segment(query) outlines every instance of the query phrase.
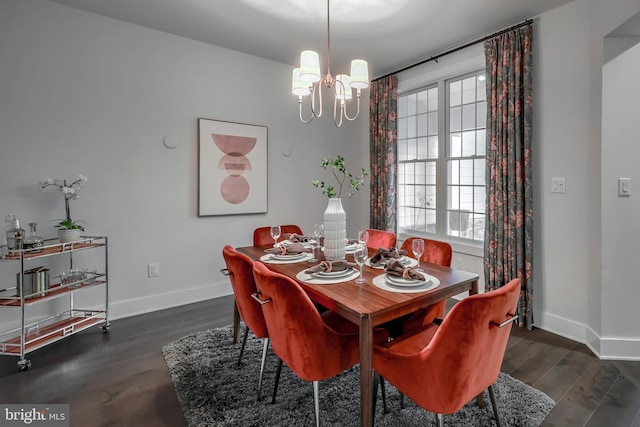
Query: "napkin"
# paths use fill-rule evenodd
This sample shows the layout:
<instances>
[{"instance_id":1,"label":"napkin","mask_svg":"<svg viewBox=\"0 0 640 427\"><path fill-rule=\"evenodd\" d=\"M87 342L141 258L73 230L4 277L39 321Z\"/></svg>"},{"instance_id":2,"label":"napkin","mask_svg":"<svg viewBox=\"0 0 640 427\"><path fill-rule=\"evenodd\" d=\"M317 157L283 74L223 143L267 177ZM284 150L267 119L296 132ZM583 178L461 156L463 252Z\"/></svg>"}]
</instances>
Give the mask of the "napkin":
<instances>
[{"instance_id":1,"label":"napkin","mask_svg":"<svg viewBox=\"0 0 640 427\"><path fill-rule=\"evenodd\" d=\"M312 274L318 272L330 272L341 271L345 270L349 268L355 268L356 264L348 262L345 260L327 261L323 261L315 266L304 271L307 274Z\"/></svg>"},{"instance_id":2,"label":"napkin","mask_svg":"<svg viewBox=\"0 0 640 427\"><path fill-rule=\"evenodd\" d=\"M299 243L291 243L286 245L281 245L278 247L266 249L265 253L277 255L290 255L302 253L307 251L303 245Z\"/></svg>"},{"instance_id":3,"label":"napkin","mask_svg":"<svg viewBox=\"0 0 640 427\"><path fill-rule=\"evenodd\" d=\"M385 269L386 273L390 275L396 276L408 280L418 280L425 281L425 277L414 269L413 267L405 267L397 260L391 260L386 264Z\"/></svg>"},{"instance_id":4,"label":"napkin","mask_svg":"<svg viewBox=\"0 0 640 427\"><path fill-rule=\"evenodd\" d=\"M285 239L293 243L297 243L308 242L310 239L310 237L301 235L294 233L285 233L284 235Z\"/></svg>"},{"instance_id":5,"label":"napkin","mask_svg":"<svg viewBox=\"0 0 640 427\"><path fill-rule=\"evenodd\" d=\"M397 259L401 256L406 255L407 251L405 250L394 248L387 249L383 248L379 248L375 254L371 257L370 261L371 265L375 265L381 263L385 263L393 259Z\"/></svg>"}]
</instances>

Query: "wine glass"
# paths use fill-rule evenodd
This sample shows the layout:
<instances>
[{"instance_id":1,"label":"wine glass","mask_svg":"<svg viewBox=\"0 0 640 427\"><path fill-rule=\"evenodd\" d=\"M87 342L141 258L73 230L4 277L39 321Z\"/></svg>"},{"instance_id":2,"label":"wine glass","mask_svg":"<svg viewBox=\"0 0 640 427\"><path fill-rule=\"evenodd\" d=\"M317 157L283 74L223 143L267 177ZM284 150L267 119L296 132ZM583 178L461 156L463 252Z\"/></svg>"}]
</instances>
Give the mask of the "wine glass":
<instances>
[{"instance_id":1,"label":"wine glass","mask_svg":"<svg viewBox=\"0 0 640 427\"><path fill-rule=\"evenodd\" d=\"M316 252L320 247L320 238L322 237L323 233L323 224L319 223L321 224L314 224L313 235L314 233L315 240L315 244L313 248L312 247L313 254L313 258L308 261L310 262L316 262L320 260L316 257Z\"/></svg>"},{"instance_id":2,"label":"wine glass","mask_svg":"<svg viewBox=\"0 0 640 427\"><path fill-rule=\"evenodd\" d=\"M358 242L366 248L369 240L369 235L368 230L365 229L358 232Z\"/></svg>"},{"instance_id":3,"label":"wine glass","mask_svg":"<svg viewBox=\"0 0 640 427\"><path fill-rule=\"evenodd\" d=\"M421 257L424 252L425 248L424 247L424 240L422 239L414 239L412 242L412 246L411 248L414 255L418 261L419 264ZM416 270L421 271L420 267Z\"/></svg>"},{"instance_id":4,"label":"wine glass","mask_svg":"<svg viewBox=\"0 0 640 427\"><path fill-rule=\"evenodd\" d=\"M367 258L368 252L366 245L359 244L354 252L354 259L356 263L359 267L359 277L354 281L357 283L364 283L367 281L363 277L363 267Z\"/></svg>"},{"instance_id":5,"label":"wine glass","mask_svg":"<svg viewBox=\"0 0 640 427\"><path fill-rule=\"evenodd\" d=\"M278 225L274 225L276 226L271 226L270 231L271 236L274 240L274 247L278 246L277 245L277 241L281 234L281 227Z\"/></svg>"}]
</instances>

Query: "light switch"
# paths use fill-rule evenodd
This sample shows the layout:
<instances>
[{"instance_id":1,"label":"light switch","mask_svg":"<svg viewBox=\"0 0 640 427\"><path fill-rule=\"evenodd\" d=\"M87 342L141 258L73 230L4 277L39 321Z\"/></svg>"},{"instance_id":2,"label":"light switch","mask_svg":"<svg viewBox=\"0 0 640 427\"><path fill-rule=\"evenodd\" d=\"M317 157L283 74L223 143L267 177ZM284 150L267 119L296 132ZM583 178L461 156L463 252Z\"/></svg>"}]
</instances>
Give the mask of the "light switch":
<instances>
[{"instance_id":1,"label":"light switch","mask_svg":"<svg viewBox=\"0 0 640 427\"><path fill-rule=\"evenodd\" d=\"M554 193L565 193L565 178L552 178L551 192Z\"/></svg>"},{"instance_id":2,"label":"light switch","mask_svg":"<svg viewBox=\"0 0 640 427\"><path fill-rule=\"evenodd\" d=\"M631 185L630 178L619 178L618 181L618 196L621 197L629 197L631 194Z\"/></svg>"}]
</instances>

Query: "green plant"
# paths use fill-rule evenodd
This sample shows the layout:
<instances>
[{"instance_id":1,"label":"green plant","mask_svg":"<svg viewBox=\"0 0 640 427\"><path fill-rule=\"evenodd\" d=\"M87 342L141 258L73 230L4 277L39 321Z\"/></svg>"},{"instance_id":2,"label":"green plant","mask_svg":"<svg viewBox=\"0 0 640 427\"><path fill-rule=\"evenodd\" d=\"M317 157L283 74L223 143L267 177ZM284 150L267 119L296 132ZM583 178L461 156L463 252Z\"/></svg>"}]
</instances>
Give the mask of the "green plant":
<instances>
[{"instance_id":1,"label":"green plant","mask_svg":"<svg viewBox=\"0 0 640 427\"><path fill-rule=\"evenodd\" d=\"M341 198L344 184L347 179L350 190L346 197L350 197L357 192L364 183L364 178L368 175L367 168L362 168L360 177L354 177L351 173L347 171L346 166L345 157L339 156L335 159L322 159L321 167L325 170L329 168L336 179L338 183L338 190L336 193L334 186L326 184L324 181L317 180L313 180L312 183L316 188L320 188L323 194L325 194L330 198Z\"/></svg>"}]
</instances>

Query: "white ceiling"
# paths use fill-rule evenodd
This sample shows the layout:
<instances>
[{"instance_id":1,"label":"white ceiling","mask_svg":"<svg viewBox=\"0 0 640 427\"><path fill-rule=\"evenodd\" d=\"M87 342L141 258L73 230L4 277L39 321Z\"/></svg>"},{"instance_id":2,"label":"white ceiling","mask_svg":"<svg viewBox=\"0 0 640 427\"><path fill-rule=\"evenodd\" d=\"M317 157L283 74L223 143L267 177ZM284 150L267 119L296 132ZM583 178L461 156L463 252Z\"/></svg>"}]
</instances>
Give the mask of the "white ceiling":
<instances>
[{"instance_id":1,"label":"white ceiling","mask_svg":"<svg viewBox=\"0 0 640 427\"><path fill-rule=\"evenodd\" d=\"M520 22L567 3L572 0L333 0L331 4L331 51L332 73L347 72L350 59L361 58L369 60L371 77L377 77L477 38ZM326 68L327 39L326 2L322 0L49 0L55 2L136 24L291 65L298 65L300 50L311 49L320 52L322 68Z\"/></svg>"}]
</instances>

